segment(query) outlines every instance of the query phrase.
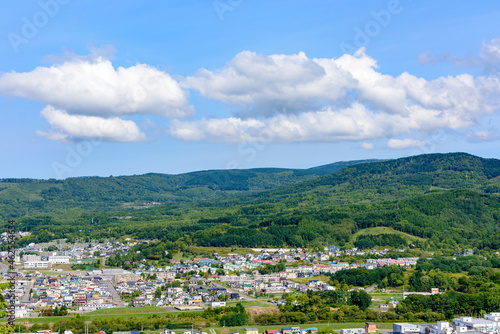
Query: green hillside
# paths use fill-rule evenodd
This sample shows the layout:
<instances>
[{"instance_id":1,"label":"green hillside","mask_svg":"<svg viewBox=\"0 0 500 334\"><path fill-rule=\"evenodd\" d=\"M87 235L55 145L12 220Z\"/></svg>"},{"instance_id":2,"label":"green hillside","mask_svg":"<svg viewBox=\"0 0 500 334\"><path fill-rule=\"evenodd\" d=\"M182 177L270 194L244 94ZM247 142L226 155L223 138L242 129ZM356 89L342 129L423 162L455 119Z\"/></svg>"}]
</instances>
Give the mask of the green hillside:
<instances>
[{"instance_id":1,"label":"green hillside","mask_svg":"<svg viewBox=\"0 0 500 334\"><path fill-rule=\"evenodd\" d=\"M175 176L156 174L139 176L108 178L83 178L27 184L35 189L30 194L26 185L10 182L12 189L44 204L40 211L57 205L67 209L62 213L48 210L42 214L21 218L18 223L27 230L37 231L35 241L59 237L76 237L81 236L105 238L125 235L151 239L180 240L194 245L215 247L296 246L320 246L328 244L348 245L354 242L365 246L374 244L400 247L409 244L428 249L467 247L498 249L500 214L500 160L482 158L462 153L425 155L384 161L356 162L332 173L321 176L318 169L300 170L266 169L197 172ZM123 204L157 200L165 204L139 210ZM360 231L381 227L397 233L360 233ZM225 177L227 183L212 182ZM336 166L318 168L324 172Z\"/></svg>"},{"instance_id":2,"label":"green hillside","mask_svg":"<svg viewBox=\"0 0 500 334\"><path fill-rule=\"evenodd\" d=\"M280 186L313 178L337 171L347 166L367 161L352 161L348 162L340 162L309 169L292 169L264 168L244 170L219 170L195 172L177 175L155 174L109 177L89 177L69 178L64 180L0 179L0 219L22 217L27 215L48 214L55 213L60 214L70 211L99 212L119 209L124 206L147 207L149 202L156 202L164 204L177 204L209 199L216 199L246 193L258 192L275 188Z\"/></svg>"}]
</instances>

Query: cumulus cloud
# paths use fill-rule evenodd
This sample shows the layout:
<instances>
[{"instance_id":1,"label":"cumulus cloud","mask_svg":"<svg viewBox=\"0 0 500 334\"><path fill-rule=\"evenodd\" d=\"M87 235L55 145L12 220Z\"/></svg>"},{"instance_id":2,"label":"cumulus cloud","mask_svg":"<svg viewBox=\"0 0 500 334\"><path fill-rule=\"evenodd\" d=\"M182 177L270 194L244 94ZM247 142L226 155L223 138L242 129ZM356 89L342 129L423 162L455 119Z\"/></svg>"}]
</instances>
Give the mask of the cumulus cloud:
<instances>
[{"instance_id":1,"label":"cumulus cloud","mask_svg":"<svg viewBox=\"0 0 500 334\"><path fill-rule=\"evenodd\" d=\"M145 134L140 131L138 127L133 121L121 119L117 117L108 118L104 118L96 116L70 115L66 111L57 109L51 106L47 106L41 112L41 116L47 120L52 128L47 132L37 131L38 135L46 137L53 140L64 141L69 141L82 138L88 138L105 141L128 142L142 141L146 139Z\"/></svg>"},{"instance_id":2,"label":"cumulus cloud","mask_svg":"<svg viewBox=\"0 0 500 334\"><path fill-rule=\"evenodd\" d=\"M376 60L366 54L365 47L352 54L345 54L338 58L308 58L305 53L264 55L249 51L240 52L222 68L213 70L202 69L178 82L166 73L144 64L116 68L103 54L109 55L113 50L95 51L89 56L68 55L60 63L47 67L39 67L30 72L22 73L11 72L0 75L0 94L17 96L42 102L48 106L42 113L52 127L42 135L55 140L69 140L85 137L98 137L116 141L140 141L146 138L134 122L117 117L141 114L175 118L169 125L169 135L187 141L236 142L321 142L362 141L361 147L369 150L375 147L369 141L382 138L388 139L388 147L396 149L421 146L423 142L412 138L394 139L400 137L423 138L440 129L465 129L475 126L476 132L469 135L470 140L486 140L493 136L480 129L480 117L497 112L500 107L500 77L497 72L485 71L480 77L467 74L444 76L429 80L404 72L396 76L384 74L380 71ZM235 114L226 118L208 118L186 121L178 120L193 115L194 111L188 101L188 90L197 91L206 98L236 106ZM488 63L492 70L500 61L500 38L484 44L478 58L482 64ZM455 61L458 67L460 59L447 55L434 58L428 53L420 56L420 62ZM143 131L155 128L149 121L143 124ZM107 129L95 134L96 124Z\"/></svg>"},{"instance_id":3,"label":"cumulus cloud","mask_svg":"<svg viewBox=\"0 0 500 334\"><path fill-rule=\"evenodd\" d=\"M127 68L119 67L115 69L110 61L100 56L82 57L74 56L62 63L47 67L37 67L32 72L19 73L15 72L5 73L0 76L0 94L16 96L33 100L65 110L70 114L104 116L102 117L141 114L148 114L166 117L185 117L193 114L193 110L188 104L188 97L186 91L181 88L178 82L165 73L145 64L139 64Z\"/></svg>"},{"instance_id":4,"label":"cumulus cloud","mask_svg":"<svg viewBox=\"0 0 500 334\"><path fill-rule=\"evenodd\" d=\"M405 72L398 76L385 75L378 70L377 61L365 54L365 49L361 48L353 55L344 55L337 59L309 59L303 52L296 55L276 55L266 56L246 51L239 54L222 69L213 71L202 70L196 75L185 79L181 85L197 90L208 98L241 106L246 112L236 114L232 117L219 119L215 118L192 121L172 121L169 134L183 140L202 140L220 142L242 142L246 141L283 142L317 141L330 142L350 140L354 141L381 138L392 138L403 134L420 133L425 135L439 129L463 129L477 124L479 116L497 111L499 86L497 77L491 76L476 77L466 74L427 80ZM421 145L420 141L401 141L395 140L390 142L390 147L396 148L404 146Z\"/></svg>"},{"instance_id":5,"label":"cumulus cloud","mask_svg":"<svg viewBox=\"0 0 500 334\"><path fill-rule=\"evenodd\" d=\"M295 55L261 55L248 51L243 51L234 57L223 69L216 71L202 69L194 76L187 77L182 83L184 87L197 90L204 96L220 101L233 103L243 108L249 108L253 116L259 114L269 116L279 113L291 113L318 108L324 100L333 103L340 101L346 97L346 91L355 85L355 81L349 73L343 70L333 61L329 59L310 59L302 52Z\"/></svg>"},{"instance_id":6,"label":"cumulus cloud","mask_svg":"<svg viewBox=\"0 0 500 334\"><path fill-rule=\"evenodd\" d=\"M268 118L261 119L251 118L246 119L235 117L219 119L206 119L195 121L172 121L169 131L170 135L176 138L187 141L196 141L203 140L217 142L303 142L307 141L330 142L365 140L396 136L409 133L413 130L422 130L431 131L442 127L449 128L459 128L465 124L457 121L455 118L444 115L438 110L431 112L418 108L413 109L409 115L384 114L376 112L359 103L354 103L351 107L340 109L326 108L320 111L302 113L297 115L278 115Z\"/></svg>"},{"instance_id":7,"label":"cumulus cloud","mask_svg":"<svg viewBox=\"0 0 500 334\"><path fill-rule=\"evenodd\" d=\"M392 149L403 149L415 147L420 147L425 145L425 142L418 140L408 138L406 139L390 139L387 144L388 147Z\"/></svg>"},{"instance_id":8,"label":"cumulus cloud","mask_svg":"<svg viewBox=\"0 0 500 334\"><path fill-rule=\"evenodd\" d=\"M391 126L381 118L371 113L361 104L356 104L352 107L339 111L328 110L304 113L297 115L279 115L262 120L254 119L231 118L219 119L208 119L199 121L185 122L175 121L171 122L170 134L174 137L187 141L202 140L221 142L291 142L314 141L332 141L355 140L375 138L384 135L386 126Z\"/></svg>"},{"instance_id":9,"label":"cumulus cloud","mask_svg":"<svg viewBox=\"0 0 500 334\"><path fill-rule=\"evenodd\" d=\"M479 110L480 99L474 90L474 80L472 76L443 77L430 81L405 73L397 77L382 74L377 70L378 66L376 60L366 55L365 49L361 48L353 55L344 55L337 59L309 59L303 52L296 55L274 55L266 56L247 51L241 52L221 70L211 71L204 69L199 71L197 75L186 78L182 83L185 87L199 91L203 95L209 98L242 106L251 112L243 113L241 117L254 117L258 116L269 117L279 114L287 114L318 110L325 106L346 107L355 102L359 102L383 113L409 114L412 108L441 109L445 110L456 109L460 112L474 113Z\"/></svg>"},{"instance_id":10,"label":"cumulus cloud","mask_svg":"<svg viewBox=\"0 0 500 334\"><path fill-rule=\"evenodd\" d=\"M182 118L194 115L194 110L188 103L188 92L168 74L145 64L138 64L127 68L123 67L115 68L109 59L116 50L111 45L98 48L91 48L91 54L82 56L68 52L58 57L49 57L45 60L55 63L50 66L40 66L29 72L20 73L16 72L4 73L0 75L0 94L24 98L41 102L47 106L41 113L51 126L51 131L37 133L53 140L71 140L77 138L98 138L109 141L140 141L146 138L134 122L117 117L136 115L149 115Z\"/></svg>"}]
</instances>

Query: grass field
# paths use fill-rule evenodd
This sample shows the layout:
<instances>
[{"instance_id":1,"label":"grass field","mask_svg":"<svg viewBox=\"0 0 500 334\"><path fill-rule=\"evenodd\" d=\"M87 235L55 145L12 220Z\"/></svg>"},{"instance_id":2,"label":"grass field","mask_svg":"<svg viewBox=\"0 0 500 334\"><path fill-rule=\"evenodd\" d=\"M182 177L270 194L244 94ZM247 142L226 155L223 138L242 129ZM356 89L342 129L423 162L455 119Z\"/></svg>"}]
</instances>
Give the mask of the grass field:
<instances>
[{"instance_id":1,"label":"grass field","mask_svg":"<svg viewBox=\"0 0 500 334\"><path fill-rule=\"evenodd\" d=\"M122 317L127 318L133 315L133 316L137 318L144 317L148 317L152 315L164 315L170 312L169 311L160 307L150 306L135 308L119 308L107 309L99 310L81 314L81 317L86 320L91 320L99 318L109 318ZM75 317L77 314L71 314L71 315L59 317L49 317L29 318L29 322L33 324L36 323L47 323L54 322L61 319ZM199 313L204 312L201 310L194 311L182 311L183 313L187 312L194 313ZM6 319L0 319L0 322L6 322Z\"/></svg>"},{"instance_id":2,"label":"grass field","mask_svg":"<svg viewBox=\"0 0 500 334\"><path fill-rule=\"evenodd\" d=\"M402 293L372 293L374 294L370 294L372 298L372 307L377 307L382 304L386 304L390 302L392 296L395 300L399 301L402 300Z\"/></svg>"},{"instance_id":3,"label":"grass field","mask_svg":"<svg viewBox=\"0 0 500 334\"><path fill-rule=\"evenodd\" d=\"M241 301L242 305L246 307L273 307L274 305L275 304L263 302L245 301ZM239 302L229 302L225 305L230 306L234 306Z\"/></svg>"},{"instance_id":4,"label":"grass field","mask_svg":"<svg viewBox=\"0 0 500 334\"><path fill-rule=\"evenodd\" d=\"M363 235L368 235L389 234L396 234L400 235L405 238L408 239L416 241L421 241L425 240L425 239L408 234L403 232L397 231L389 227L372 227L374 228L369 228L361 230L355 233L352 239L353 241L357 240L358 236Z\"/></svg>"},{"instance_id":5,"label":"grass field","mask_svg":"<svg viewBox=\"0 0 500 334\"><path fill-rule=\"evenodd\" d=\"M155 306L145 306L143 307L133 307L117 308L103 309L90 312L85 314L91 316L98 315L121 314L130 314L128 315L134 314L149 313L147 314L166 313L167 310L163 308Z\"/></svg>"}]
</instances>

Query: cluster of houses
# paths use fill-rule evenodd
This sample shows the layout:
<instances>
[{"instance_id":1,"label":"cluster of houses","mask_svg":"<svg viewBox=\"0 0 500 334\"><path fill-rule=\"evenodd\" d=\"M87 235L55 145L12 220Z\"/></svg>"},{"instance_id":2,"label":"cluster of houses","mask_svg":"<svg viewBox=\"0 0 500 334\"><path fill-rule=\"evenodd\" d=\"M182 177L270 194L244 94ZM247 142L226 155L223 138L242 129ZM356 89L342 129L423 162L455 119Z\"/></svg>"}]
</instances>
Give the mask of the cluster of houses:
<instances>
[{"instance_id":1,"label":"cluster of houses","mask_svg":"<svg viewBox=\"0 0 500 334\"><path fill-rule=\"evenodd\" d=\"M350 263L331 260L331 256L337 256L341 252L338 247L332 246L323 253L310 254L299 248L290 250L279 249L274 251L262 250L256 254L229 254L224 256L214 253L213 259L203 258L181 261L173 260L171 265L161 268L157 268L141 263L135 271L131 272L120 269L108 269L86 272L77 272L56 278L42 275L25 279L18 279L16 293L20 301L17 314L20 318L27 316L36 309L66 306L76 306L79 311L88 311L104 308L113 307L118 304L127 305L120 300L130 296L131 305L137 307L148 305L160 306L207 305L214 307L224 306L224 300L237 300L241 298L239 293L255 293L274 294L287 293L293 291L304 293L309 290L318 291L335 290L329 284L312 279L306 284L294 282L294 278L311 277L346 269L364 267L371 269L383 266L396 265L409 267L415 264L418 258L380 259L369 259L364 263ZM126 253L136 242L116 243L76 245L67 250L50 252L42 250L47 246L31 244L24 249L22 259L24 268L29 272L36 272L41 269L51 270L52 264L62 264L77 263L87 257L92 257L95 252L104 255L120 251ZM285 271L266 274L260 274L258 268L266 264L275 265L281 262L286 264ZM183 288L171 284L183 274L196 272ZM236 291L231 293L222 287L209 286L210 282L216 280L220 281ZM117 295L114 301L109 286L105 281L112 283ZM328 255L328 260L325 264L308 260L321 260L324 255ZM154 279L145 280L143 274L154 275ZM154 295L157 289L163 287L160 297ZM28 285L32 294L27 295Z\"/></svg>"},{"instance_id":2,"label":"cluster of houses","mask_svg":"<svg viewBox=\"0 0 500 334\"><path fill-rule=\"evenodd\" d=\"M34 312L43 309L51 309L64 306L69 307L76 306L79 311L91 311L99 309L116 307L113 303L111 293L101 277L97 277L72 275L67 276L53 277L37 276L26 279L20 279L16 281L16 291L19 301L16 305L16 318L23 318L33 316Z\"/></svg>"},{"instance_id":3,"label":"cluster of houses","mask_svg":"<svg viewBox=\"0 0 500 334\"><path fill-rule=\"evenodd\" d=\"M367 253L354 248L345 250L341 250L336 246L326 247L322 252L308 252L301 248L268 250L263 249L258 253L220 255L214 252L212 259L204 258L183 261L177 260L171 260L172 266L161 267L147 266L145 262L134 263L136 269L134 273L139 274L146 272L174 272L178 274L193 272L212 275L221 274L221 269L226 275L232 272L255 271L265 264L275 265L280 262L284 262L291 267L287 269L288 278L303 277L311 277L319 274L330 273L340 270L364 266L371 269L377 266L394 264L408 266L415 264L418 259L414 258L387 259L369 260L365 263L344 263L333 260L333 258L342 255L363 255ZM21 249L16 252L25 254L22 259L16 257L16 262L21 263L25 269L49 269L58 264L88 264L91 268L97 256L104 258L117 253L127 254L131 247L137 244L137 240L125 243L117 242L68 244L64 243L50 243L50 245L57 245L59 250L49 252L45 250L48 244L31 244ZM372 254L384 256L388 249L368 251ZM0 258L8 256L7 252L0 252Z\"/></svg>"},{"instance_id":4,"label":"cluster of houses","mask_svg":"<svg viewBox=\"0 0 500 334\"><path fill-rule=\"evenodd\" d=\"M188 284L184 287L173 287L165 280L156 279L158 280L145 281L141 279L129 281L122 281L114 284L119 295L126 296L134 296L134 292L138 292L139 296L132 299L132 306L139 307L148 305L157 306L181 306L185 305L194 306L204 304L213 307L225 306L225 302L221 301L219 297L221 294L229 296L222 299L238 299L241 297L236 293L228 293L227 289L222 287L210 286L204 285L204 280L200 278L199 281L202 284ZM155 297L156 289L164 287L160 297Z\"/></svg>"},{"instance_id":5,"label":"cluster of houses","mask_svg":"<svg viewBox=\"0 0 500 334\"><path fill-rule=\"evenodd\" d=\"M0 245L7 244L10 237L11 237L9 232L4 232L0 234ZM15 231L14 232L14 238L19 238L31 235L31 232Z\"/></svg>"},{"instance_id":6,"label":"cluster of houses","mask_svg":"<svg viewBox=\"0 0 500 334\"><path fill-rule=\"evenodd\" d=\"M87 311L130 304L136 307L151 305L157 306L208 305L213 307L224 306L225 300L237 300L241 298L240 293L253 293L278 294L296 291L304 293L309 290L318 291L329 291L335 289L329 284L313 279L304 284L297 283L292 279L311 277L347 269L364 267L368 269L384 266L395 265L409 267L417 263L418 258L407 258L389 259L385 258L369 259L364 263L350 263L338 261L331 258L345 254L360 255L358 249L342 250L335 246L329 246L322 252L310 253L301 248L291 249L261 249L255 253L221 255L215 252L212 258L198 258L191 260L172 260L171 265L156 268L141 261L133 272L117 269L93 270L62 275L57 278L42 275L18 279L16 293L20 300L18 316L23 317L36 309L66 306L76 306L79 311ZM124 243L118 242L69 244L56 242L48 244L31 244L19 250L18 254L23 252L22 259L15 259L23 265L26 272L37 272L41 270L51 270L53 266L63 264L84 263L98 255L104 257L120 252L125 254L138 242L131 241ZM266 264L273 265L285 263L284 271L260 275L259 269ZM227 291L226 288L211 284L216 279L236 291ZM175 280L182 281L184 287L172 286ZM57 251L45 251L49 246L56 246ZM187 273L191 274L191 279L180 280ZM382 256L387 250L377 251ZM161 297L156 291L161 287Z\"/></svg>"}]
</instances>

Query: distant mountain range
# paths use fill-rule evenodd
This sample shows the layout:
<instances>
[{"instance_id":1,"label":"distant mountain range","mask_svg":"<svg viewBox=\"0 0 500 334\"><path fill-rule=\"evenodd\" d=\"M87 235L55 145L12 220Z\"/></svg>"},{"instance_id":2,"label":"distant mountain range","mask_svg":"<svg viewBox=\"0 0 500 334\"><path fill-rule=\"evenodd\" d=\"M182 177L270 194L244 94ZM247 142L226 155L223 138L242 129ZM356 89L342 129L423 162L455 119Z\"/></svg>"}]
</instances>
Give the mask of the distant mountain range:
<instances>
[{"instance_id":1,"label":"distant mountain range","mask_svg":"<svg viewBox=\"0 0 500 334\"><path fill-rule=\"evenodd\" d=\"M261 168L252 169L214 170L194 172L176 175L153 173L141 175L110 177L86 177L68 178L64 180L12 179L0 179L0 215L1 219L20 217L37 214L76 208L95 210L105 210L121 208L125 204L134 204L141 205L147 202L157 202L171 204L183 203L208 199L225 197L245 193L249 193L272 189L284 185L314 178L335 172L345 167L360 163L372 162L378 160L361 160L359 161L339 162L307 169Z\"/></svg>"},{"instance_id":2,"label":"distant mountain range","mask_svg":"<svg viewBox=\"0 0 500 334\"><path fill-rule=\"evenodd\" d=\"M30 240L37 241L59 237L90 237L101 238L127 235L150 239L181 240L204 246L319 246L328 244L355 245L389 244L395 246L405 243L424 248L442 248L450 250L459 247L500 248L500 230L500 159L486 159L463 153L423 155L391 160L372 160L341 162L308 169L286 169L266 168L243 170L213 170L176 175L150 174L135 176L70 178L65 180L33 180L5 179L0 182L0 213L4 219L15 216L24 229L38 232Z\"/></svg>"}]
</instances>

